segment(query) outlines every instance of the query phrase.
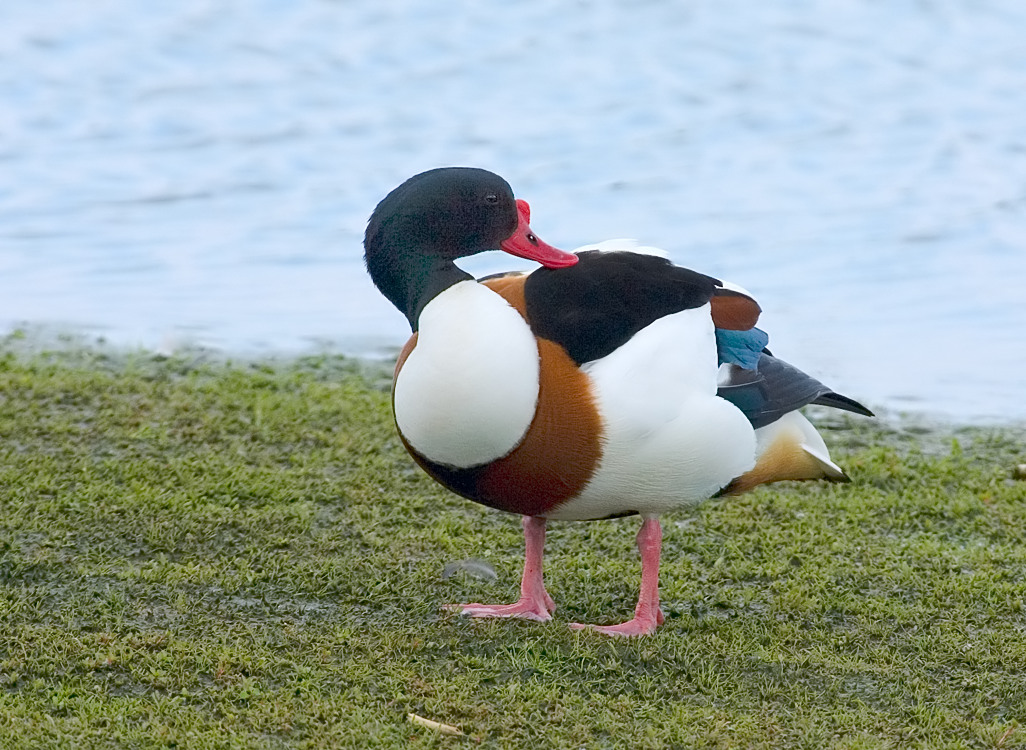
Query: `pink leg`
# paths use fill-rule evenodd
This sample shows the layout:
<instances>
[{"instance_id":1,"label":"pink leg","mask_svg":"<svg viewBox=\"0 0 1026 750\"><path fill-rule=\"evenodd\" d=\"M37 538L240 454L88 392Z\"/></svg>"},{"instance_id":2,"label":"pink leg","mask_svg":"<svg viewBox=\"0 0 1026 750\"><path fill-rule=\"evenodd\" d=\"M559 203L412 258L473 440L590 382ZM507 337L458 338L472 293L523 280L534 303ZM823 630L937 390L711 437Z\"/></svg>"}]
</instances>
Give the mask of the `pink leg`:
<instances>
[{"instance_id":1,"label":"pink leg","mask_svg":"<svg viewBox=\"0 0 1026 750\"><path fill-rule=\"evenodd\" d=\"M447 609L459 610L463 614L475 617L514 617L546 622L551 619L551 614L555 609L555 603L545 589L543 581L543 558L546 527L546 518L525 516L522 522L525 539L525 562L521 585L521 597L516 603L507 605L488 605L476 603L460 605L447 605Z\"/></svg>"},{"instance_id":2,"label":"pink leg","mask_svg":"<svg viewBox=\"0 0 1026 750\"><path fill-rule=\"evenodd\" d=\"M660 523L656 517L646 517L637 535L637 543L641 555L642 573L640 592L634 618L621 624L612 626L594 626L575 623L570 626L574 629L589 628L606 635L636 636L652 634L663 623L664 617L659 605L659 588L658 579L662 534Z\"/></svg>"}]
</instances>

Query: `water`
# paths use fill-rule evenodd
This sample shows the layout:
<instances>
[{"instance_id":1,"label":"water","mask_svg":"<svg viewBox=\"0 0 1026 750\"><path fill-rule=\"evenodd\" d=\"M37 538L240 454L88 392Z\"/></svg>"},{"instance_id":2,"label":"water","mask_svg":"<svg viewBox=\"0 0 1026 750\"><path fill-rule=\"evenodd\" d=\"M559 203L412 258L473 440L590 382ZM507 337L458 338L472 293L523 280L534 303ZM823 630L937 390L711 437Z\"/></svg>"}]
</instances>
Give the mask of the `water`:
<instances>
[{"instance_id":1,"label":"water","mask_svg":"<svg viewBox=\"0 0 1026 750\"><path fill-rule=\"evenodd\" d=\"M362 268L360 243L366 218L385 192L416 171L447 164L478 165L502 173L534 209L532 225L548 242L569 248L613 236L666 247L675 261L744 285L761 301L774 352L847 393L880 407L974 421L1026 419L1026 29L1026 7L1016 0L826 0L699 3L583 1L577 3L381 0L180 0L174 3L52 1L8 4L0 23L0 331L28 323L68 328L124 345L168 349L188 342L238 353L297 352L325 346L361 354L386 351L406 338L405 320L374 291ZM469 266L482 273L523 264L494 253Z\"/></svg>"}]
</instances>

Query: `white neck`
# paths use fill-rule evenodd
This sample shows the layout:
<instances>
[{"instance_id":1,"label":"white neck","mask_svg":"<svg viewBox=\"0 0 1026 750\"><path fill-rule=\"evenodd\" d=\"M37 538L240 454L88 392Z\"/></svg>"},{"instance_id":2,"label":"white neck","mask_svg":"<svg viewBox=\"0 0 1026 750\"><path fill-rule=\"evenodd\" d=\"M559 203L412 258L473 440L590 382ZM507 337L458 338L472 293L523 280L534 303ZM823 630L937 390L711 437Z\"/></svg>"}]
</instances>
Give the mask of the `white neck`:
<instances>
[{"instance_id":1,"label":"white neck","mask_svg":"<svg viewBox=\"0 0 1026 750\"><path fill-rule=\"evenodd\" d=\"M420 314L417 343L396 379L394 394L396 422L404 438L423 456L438 463L463 468L484 464L506 455L519 444L533 420L538 396L539 362L537 343L525 321L501 296L473 280L454 284L429 302Z\"/></svg>"}]
</instances>

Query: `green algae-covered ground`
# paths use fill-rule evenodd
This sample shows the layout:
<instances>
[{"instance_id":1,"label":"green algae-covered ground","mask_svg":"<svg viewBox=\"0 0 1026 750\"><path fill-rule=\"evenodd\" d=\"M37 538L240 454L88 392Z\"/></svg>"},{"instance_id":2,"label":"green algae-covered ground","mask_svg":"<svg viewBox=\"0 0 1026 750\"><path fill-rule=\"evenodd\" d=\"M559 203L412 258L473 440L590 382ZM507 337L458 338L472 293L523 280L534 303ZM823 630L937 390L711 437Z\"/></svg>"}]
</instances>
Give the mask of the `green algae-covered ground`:
<instances>
[{"instance_id":1,"label":"green algae-covered ground","mask_svg":"<svg viewBox=\"0 0 1026 750\"><path fill-rule=\"evenodd\" d=\"M59 354L0 354L0 748L382 748L474 746L520 748L1026 748L1026 484L1012 470L1026 459L1023 429L908 429L896 423L814 414L852 485L788 484L706 504L695 514L666 517L663 573L665 627L648 639L616 640L567 628L571 621L614 622L630 615L637 589L636 519L550 526L547 581L560 609L550 624L465 620L442 610L446 602L512 599L523 552L518 521L447 494L416 470L393 435L385 376L334 356L261 364L209 363L144 354L111 356L89 350ZM443 574L447 564L474 558L494 566L499 578ZM409 713L460 728L465 736L448 736L407 720Z\"/></svg>"}]
</instances>

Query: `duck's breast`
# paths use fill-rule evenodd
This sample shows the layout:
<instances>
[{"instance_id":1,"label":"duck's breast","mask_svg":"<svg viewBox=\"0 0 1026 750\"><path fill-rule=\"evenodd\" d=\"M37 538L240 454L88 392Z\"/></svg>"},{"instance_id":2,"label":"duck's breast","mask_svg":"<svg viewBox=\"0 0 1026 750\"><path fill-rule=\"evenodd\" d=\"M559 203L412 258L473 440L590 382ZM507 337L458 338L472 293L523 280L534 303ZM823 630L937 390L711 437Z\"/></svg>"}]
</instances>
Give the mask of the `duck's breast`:
<instances>
[{"instance_id":1,"label":"duck's breast","mask_svg":"<svg viewBox=\"0 0 1026 750\"><path fill-rule=\"evenodd\" d=\"M505 403L496 407L482 384L450 381L451 386L469 387L477 394L472 400L478 403L478 410L465 414L462 403L455 408L460 418L453 419L451 404L447 415L429 416L426 408L417 404L413 416L403 410L427 374L408 372L409 363L421 347L425 329L422 322L422 331L408 342L397 363L396 394L403 391L403 401L396 401L397 422L403 441L418 464L441 484L464 497L500 510L528 515L540 515L578 495L593 475L601 457L602 428L590 380L558 343L532 337L534 368L521 366L513 355L517 349L520 360L530 359L522 345L491 352L490 362L503 372L491 381L499 386L500 400L505 397L510 367L519 369L515 381L533 372L535 398L529 419L526 397L518 410ZM494 297L485 304L490 307L497 300L521 321L517 326L504 314L500 315L507 334L520 340L519 327L528 328L523 316L523 277L514 276L486 281L481 288ZM462 444L469 425L476 433L485 433L493 443L491 448L474 452ZM449 461L438 461L443 443L454 445ZM475 369L480 377L492 377L474 363L464 363L465 373ZM510 420L518 424L527 418L527 426L522 429L494 423L499 420ZM421 368L443 354L440 350L416 366ZM436 422L435 430L447 435L429 434L423 425ZM407 432L418 434L420 447L407 437ZM448 366L460 366L459 359L445 359ZM508 442L515 440L514 448L500 453ZM505 433L505 441L494 440L494 433ZM428 323L445 323L430 317Z\"/></svg>"},{"instance_id":2,"label":"duck's breast","mask_svg":"<svg viewBox=\"0 0 1026 750\"><path fill-rule=\"evenodd\" d=\"M398 370L394 384L393 401L397 426L406 443L428 460L450 467L466 468L488 463L509 453L521 442L534 417L539 391L539 355L536 340L518 312L496 294L472 280L456 284L434 298L421 312L416 343Z\"/></svg>"}]
</instances>

